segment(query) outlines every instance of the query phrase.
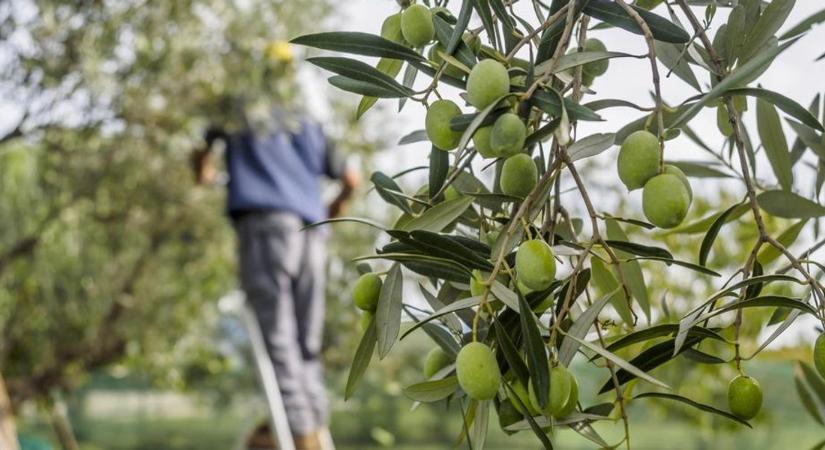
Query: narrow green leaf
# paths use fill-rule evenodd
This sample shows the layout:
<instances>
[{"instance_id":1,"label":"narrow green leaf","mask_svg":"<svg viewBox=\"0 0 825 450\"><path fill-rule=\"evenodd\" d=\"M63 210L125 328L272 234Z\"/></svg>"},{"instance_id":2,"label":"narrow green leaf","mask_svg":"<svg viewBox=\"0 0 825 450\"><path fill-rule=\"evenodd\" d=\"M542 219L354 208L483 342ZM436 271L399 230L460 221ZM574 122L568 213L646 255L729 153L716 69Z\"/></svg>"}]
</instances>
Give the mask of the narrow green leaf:
<instances>
[{"instance_id":1,"label":"narrow green leaf","mask_svg":"<svg viewBox=\"0 0 825 450\"><path fill-rule=\"evenodd\" d=\"M780 40L787 40L798 36L810 30L815 25L825 22L825 9L824 9L810 16L780 36Z\"/></svg>"},{"instance_id":2,"label":"narrow green leaf","mask_svg":"<svg viewBox=\"0 0 825 450\"><path fill-rule=\"evenodd\" d=\"M559 350L558 359L561 365L565 366L569 366L578 350L581 344L572 337L583 339L586 335L588 330L592 327L600 312L620 288L617 289L597 300L575 320L566 334Z\"/></svg>"},{"instance_id":3,"label":"narrow green leaf","mask_svg":"<svg viewBox=\"0 0 825 450\"><path fill-rule=\"evenodd\" d=\"M356 388L367 368L374 352L376 344L376 322L374 319L370 324L362 337L351 364L345 389L345 400L351 398Z\"/></svg>"},{"instance_id":4,"label":"narrow green leaf","mask_svg":"<svg viewBox=\"0 0 825 450\"><path fill-rule=\"evenodd\" d=\"M657 257L653 256L641 256L633 259L636 260L647 260L660 261L665 263L669 265L673 264L687 268L697 272L716 277L722 277L719 273L702 266L688 262L674 259Z\"/></svg>"},{"instance_id":5,"label":"narrow green leaf","mask_svg":"<svg viewBox=\"0 0 825 450\"><path fill-rule=\"evenodd\" d=\"M819 157L820 162L825 161L825 139L813 129L806 125L792 120L786 120L796 132L798 141L800 141L803 153L805 148L809 148ZM792 160L795 162L799 160L800 154L799 157L793 158L793 150L792 152ZM793 147L796 148L796 143Z\"/></svg>"},{"instance_id":6,"label":"narrow green leaf","mask_svg":"<svg viewBox=\"0 0 825 450\"><path fill-rule=\"evenodd\" d=\"M354 217L336 217L306 225L301 229L303 230L308 229L332 223L349 222L353 222L362 224L367 225L380 230L384 231L385 229L382 225L364 218Z\"/></svg>"},{"instance_id":7,"label":"narrow green leaf","mask_svg":"<svg viewBox=\"0 0 825 450\"><path fill-rule=\"evenodd\" d=\"M590 16L638 35L644 34L634 19L630 17L622 7L614 2L607 0L590 0L584 7L583 12ZM687 43L690 39L690 35L685 30L664 18L638 7L631 5L647 24L656 40L679 44Z\"/></svg>"},{"instance_id":8,"label":"narrow green leaf","mask_svg":"<svg viewBox=\"0 0 825 450\"><path fill-rule=\"evenodd\" d=\"M741 83L751 79L754 73L763 68L764 65L774 60L774 58L796 42L798 40L794 39L774 48L769 48L762 51L755 56L746 63L738 67L728 75L725 79L714 86L710 91L688 107L670 124L670 128L677 128L681 126L693 117L706 105L732 88L739 87Z\"/></svg>"},{"instance_id":9,"label":"narrow green leaf","mask_svg":"<svg viewBox=\"0 0 825 450\"><path fill-rule=\"evenodd\" d=\"M611 303L624 322L633 323L633 316L630 309L629 300L626 296L624 290L620 288L620 284L613 273L610 271L600 259L594 257L590 259L593 282L603 294L613 293L610 297Z\"/></svg>"},{"instance_id":10,"label":"narrow green leaf","mask_svg":"<svg viewBox=\"0 0 825 450\"><path fill-rule=\"evenodd\" d=\"M655 398L672 400L681 402L700 410L721 416L751 428L752 427L747 421L743 420L732 414L722 410L695 401L679 395L666 393L649 392L634 396L633 400L647 398Z\"/></svg>"},{"instance_id":11,"label":"narrow green leaf","mask_svg":"<svg viewBox=\"0 0 825 450\"><path fill-rule=\"evenodd\" d=\"M821 131L825 131L825 128L820 124L815 115L810 112L797 102L781 94L762 88L738 88L729 90L723 95L746 95L761 99L777 107L787 114L795 118L809 127Z\"/></svg>"},{"instance_id":12,"label":"narrow green leaf","mask_svg":"<svg viewBox=\"0 0 825 450\"><path fill-rule=\"evenodd\" d=\"M701 91L701 87L696 76L688 63L686 56L682 51L682 46L677 45L660 41L654 41L654 45L657 57L673 74L698 91Z\"/></svg>"},{"instance_id":13,"label":"narrow green leaf","mask_svg":"<svg viewBox=\"0 0 825 450\"><path fill-rule=\"evenodd\" d=\"M530 374L527 366L520 356L519 352L500 320L495 320L493 326L495 333L495 338L498 345L498 352L502 353L510 368L515 375L517 380L524 386L528 386Z\"/></svg>"},{"instance_id":14,"label":"narrow green leaf","mask_svg":"<svg viewBox=\"0 0 825 450\"><path fill-rule=\"evenodd\" d=\"M497 42L498 29L497 29L493 20L493 16L490 9L489 0L473 0L474 6L480 18L487 35L488 41L491 45L495 46Z\"/></svg>"},{"instance_id":15,"label":"narrow green leaf","mask_svg":"<svg viewBox=\"0 0 825 450\"><path fill-rule=\"evenodd\" d=\"M631 332L623 336L606 347L607 351L615 352L631 345L662 337L671 335L678 332L679 328L679 324L660 324L644 329ZM724 338L715 331L698 326L695 326L690 329L689 334L712 339L722 342L728 342Z\"/></svg>"},{"instance_id":16,"label":"narrow green leaf","mask_svg":"<svg viewBox=\"0 0 825 450\"><path fill-rule=\"evenodd\" d=\"M539 439L546 450L553 450L553 446L547 434L538 424L535 418L528 414L527 413L524 417L530 428ZM508 383L505 383L505 387L508 392L508 397L515 403L519 410L527 412L528 408ZM515 426L516 424L511 425Z\"/></svg>"},{"instance_id":17,"label":"narrow green leaf","mask_svg":"<svg viewBox=\"0 0 825 450\"><path fill-rule=\"evenodd\" d=\"M825 383L812 366L798 360L795 369L795 383L801 400L806 409L815 420L821 424L825 424Z\"/></svg>"},{"instance_id":18,"label":"narrow green leaf","mask_svg":"<svg viewBox=\"0 0 825 450\"><path fill-rule=\"evenodd\" d=\"M446 180L449 169L449 153L432 146L429 158L428 192L431 200L433 200L433 196L440 191Z\"/></svg>"},{"instance_id":19,"label":"narrow green leaf","mask_svg":"<svg viewBox=\"0 0 825 450\"><path fill-rule=\"evenodd\" d=\"M778 113L773 105L758 97L757 102L757 121L759 134L764 148L774 173L785 191L790 191L793 186L793 175L788 146Z\"/></svg>"},{"instance_id":20,"label":"narrow green leaf","mask_svg":"<svg viewBox=\"0 0 825 450\"><path fill-rule=\"evenodd\" d=\"M403 389L403 393L412 400L427 403L440 401L452 394L457 390L458 386L457 378L453 376L437 380L428 381L411 385Z\"/></svg>"},{"instance_id":21,"label":"narrow green leaf","mask_svg":"<svg viewBox=\"0 0 825 450\"><path fill-rule=\"evenodd\" d=\"M462 3L457 22L449 41L445 47L447 54L453 54L457 48L459 43L461 43L463 34L467 27L471 18L473 9L473 2L469 0L464 0Z\"/></svg>"},{"instance_id":22,"label":"narrow green leaf","mask_svg":"<svg viewBox=\"0 0 825 450\"><path fill-rule=\"evenodd\" d=\"M584 51L565 54L559 58L557 62L553 67L551 73L559 73L579 66L598 61L607 60L615 58L638 58L639 56L627 53L606 51ZM536 65L533 72L535 75L544 74L549 68L549 61Z\"/></svg>"},{"instance_id":23,"label":"narrow green leaf","mask_svg":"<svg viewBox=\"0 0 825 450\"><path fill-rule=\"evenodd\" d=\"M483 296L475 296L458 300L445 306L441 309L420 320L402 334L401 339L403 339L410 334L425 324L433 320L448 314L465 309L468 309L477 306L482 302Z\"/></svg>"},{"instance_id":24,"label":"narrow green leaf","mask_svg":"<svg viewBox=\"0 0 825 450\"><path fill-rule=\"evenodd\" d=\"M603 357L609 360L616 365L627 372L635 376L651 383L655 385L667 389L671 389L668 385L660 381L646 373L629 362L608 351L607 350L585 340L580 339L573 336L567 335L582 345Z\"/></svg>"},{"instance_id":25,"label":"narrow green leaf","mask_svg":"<svg viewBox=\"0 0 825 450\"><path fill-rule=\"evenodd\" d=\"M675 339L671 339L653 346L645 350L633 359L629 362L640 370L648 372L672 360L687 348L691 348L704 338L691 335L684 343L680 349L674 350ZM615 373L620 385L637 378L636 375L623 369ZM606 382L599 391L599 394L606 392L614 388L612 379Z\"/></svg>"},{"instance_id":26,"label":"narrow green leaf","mask_svg":"<svg viewBox=\"0 0 825 450\"><path fill-rule=\"evenodd\" d=\"M623 261L619 263L619 269L630 290L633 297L637 302L649 321L651 312L647 289L640 263L637 261ZM605 220L606 226L607 234L610 239L607 244L617 251L619 259L629 258L634 254L638 254L639 251L648 252L654 251L661 255L662 253L668 256L673 257L670 253L663 249L659 248L643 246L639 244L630 243L628 238L617 221L613 219ZM629 252L624 250L616 250L622 248L623 243L626 249L628 243L633 251Z\"/></svg>"},{"instance_id":27,"label":"narrow green leaf","mask_svg":"<svg viewBox=\"0 0 825 450\"><path fill-rule=\"evenodd\" d=\"M795 0L772 0L762 12L757 22L751 26L750 31L747 35L741 54L741 57L747 60L758 51L771 39L784 23L793 8L795 4Z\"/></svg>"},{"instance_id":28,"label":"narrow green leaf","mask_svg":"<svg viewBox=\"0 0 825 450\"><path fill-rule=\"evenodd\" d=\"M523 296L519 296L520 321L521 325L524 346L531 375L530 380L540 406L543 407L548 403L549 383L549 365L547 353L544 342L541 336L536 319Z\"/></svg>"},{"instance_id":29,"label":"narrow green leaf","mask_svg":"<svg viewBox=\"0 0 825 450\"><path fill-rule=\"evenodd\" d=\"M403 275L399 264L395 263L390 269L381 288L374 322L376 323L377 331L378 357L382 359L387 355L394 344L399 334L403 301Z\"/></svg>"},{"instance_id":30,"label":"narrow green leaf","mask_svg":"<svg viewBox=\"0 0 825 450\"><path fill-rule=\"evenodd\" d=\"M568 155L572 163L573 162L600 154L606 150L614 146L615 137L615 133L598 133L583 138L577 139L568 149Z\"/></svg>"},{"instance_id":31,"label":"narrow green leaf","mask_svg":"<svg viewBox=\"0 0 825 450\"><path fill-rule=\"evenodd\" d=\"M757 197L759 207L775 217L794 219L815 218L825 216L825 207L808 199L791 192L779 190L772 190L761 193Z\"/></svg>"},{"instance_id":32,"label":"narrow green leaf","mask_svg":"<svg viewBox=\"0 0 825 450\"><path fill-rule=\"evenodd\" d=\"M728 222L728 218L736 209L741 207L741 204L737 204L730 207L720 214L713 223L706 234L701 244L698 261L698 264L702 266L706 266L707 260L714 241L724 224Z\"/></svg>"},{"instance_id":33,"label":"narrow green leaf","mask_svg":"<svg viewBox=\"0 0 825 450\"><path fill-rule=\"evenodd\" d=\"M487 439L489 419L490 407L491 401L480 401L476 409L474 417L471 435L472 436L471 443L472 450L483 450ZM469 2L469 0L465 0L465 4Z\"/></svg>"},{"instance_id":34,"label":"narrow green leaf","mask_svg":"<svg viewBox=\"0 0 825 450\"><path fill-rule=\"evenodd\" d=\"M725 313L738 310L756 307L781 307L799 310L807 313L816 316L816 311L813 307L798 299L788 297L772 295L766 295L737 301L723 306L696 319L694 323L698 323Z\"/></svg>"},{"instance_id":35,"label":"narrow green leaf","mask_svg":"<svg viewBox=\"0 0 825 450\"><path fill-rule=\"evenodd\" d=\"M389 58L414 62L419 61L423 62L427 59L405 46L373 34L358 32L325 32L300 36L292 40L290 43L328 50L375 57Z\"/></svg>"},{"instance_id":36,"label":"narrow green leaf","mask_svg":"<svg viewBox=\"0 0 825 450\"><path fill-rule=\"evenodd\" d=\"M391 178L382 172L378 171L373 173L370 178L373 183L377 193L388 203L396 206L406 213L412 213L412 210L404 197L397 194L403 192L399 185Z\"/></svg>"},{"instance_id":37,"label":"narrow green leaf","mask_svg":"<svg viewBox=\"0 0 825 450\"><path fill-rule=\"evenodd\" d=\"M404 97L408 96L412 94L412 90L396 82L395 79L383 73L377 69L363 62L351 59L336 57L315 57L313 58L308 58L307 61L318 66L347 78L371 84L390 92L395 92Z\"/></svg>"},{"instance_id":38,"label":"narrow green leaf","mask_svg":"<svg viewBox=\"0 0 825 450\"><path fill-rule=\"evenodd\" d=\"M426 131L427 130L419 129L421 130L416 130L404 136L398 141L398 145L406 145L418 142L427 141L428 137Z\"/></svg>"},{"instance_id":39,"label":"narrow green leaf","mask_svg":"<svg viewBox=\"0 0 825 450\"><path fill-rule=\"evenodd\" d=\"M354 79L339 75L329 77L328 82L333 86L344 91L361 95L367 98L395 98L406 97L406 95L396 91L389 90L366 81Z\"/></svg>"},{"instance_id":40,"label":"narrow green leaf","mask_svg":"<svg viewBox=\"0 0 825 450\"><path fill-rule=\"evenodd\" d=\"M450 44L451 37L454 33L454 28L438 14L433 17L433 23L435 27L436 37L441 44L446 47ZM476 56L469 47L464 43L462 39L459 39L454 52L448 52L457 59L460 63L469 68L472 68L476 63Z\"/></svg>"},{"instance_id":41,"label":"narrow green leaf","mask_svg":"<svg viewBox=\"0 0 825 450\"><path fill-rule=\"evenodd\" d=\"M719 170L724 166L709 163L693 161L670 161L669 164L676 166L684 172L688 177L703 178L730 178L733 176L726 172Z\"/></svg>"},{"instance_id":42,"label":"narrow green leaf","mask_svg":"<svg viewBox=\"0 0 825 450\"><path fill-rule=\"evenodd\" d=\"M634 243L618 239L627 239L626 235L623 234L616 236L616 240L612 238L605 241L611 248L617 249L627 253L639 256L648 256L666 259L671 259L674 257L670 252L663 248ZM615 220L611 219L608 222ZM617 234L615 231L613 234Z\"/></svg>"},{"instance_id":43,"label":"narrow green leaf","mask_svg":"<svg viewBox=\"0 0 825 450\"><path fill-rule=\"evenodd\" d=\"M406 223L402 228L405 231L422 230L435 232L439 232L463 214L472 203L474 198L467 196L445 201L434 206L415 218Z\"/></svg>"},{"instance_id":44,"label":"narrow green leaf","mask_svg":"<svg viewBox=\"0 0 825 450\"><path fill-rule=\"evenodd\" d=\"M783 246L788 247L792 245L797 239L802 230L807 223L807 219L803 219L795 223L786 229L776 238ZM767 245L762 247L757 257L757 261L764 266L772 262L781 256L781 252L771 245Z\"/></svg>"}]
</instances>

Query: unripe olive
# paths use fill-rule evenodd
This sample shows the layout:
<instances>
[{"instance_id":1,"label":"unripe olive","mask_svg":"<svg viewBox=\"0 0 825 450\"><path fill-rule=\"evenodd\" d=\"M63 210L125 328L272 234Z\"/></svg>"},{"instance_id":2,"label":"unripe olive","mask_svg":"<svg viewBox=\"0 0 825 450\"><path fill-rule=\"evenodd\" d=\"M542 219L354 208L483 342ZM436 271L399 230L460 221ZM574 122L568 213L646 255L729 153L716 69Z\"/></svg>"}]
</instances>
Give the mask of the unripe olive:
<instances>
[{"instance_id":1,"label":"unripe olive","mask_svg":"<svg viewBox=\"0 0 825 450\"><path fill-rule=\"evenodd\" d=\"M450 185L444 192L444 200L447 201L457 199L461 197L461 195L454 186Z\"/></svg>"},{"instance_id":2,"label":"unripe olive","mask_svg":"<svg viewBox=\"0 0 825 450\"><path fill-rule=\"evenodd\" d=\"M617 165L619 177L628 190L634 190L642 187L659 172L660 150L658 138L648 131L641 130L630 134L621 145Z\"/></svg>"},{"instance_id":3,"label":"unripe olive","mask_svg":"<svg viewBox=\"0 0 825 450\"><path fill-rule=\"evenodd\" d=\"M478 342L471 342L463 347L459 352L456 361L456 371L459 385L470 398L477 400L490 400L496 396L501 378L501 374L493 351L485 344Z\"/></svg>"},{"instance_id":4,"label":"unripe olive","mask_svg":"<svg viewBox=\"0 0 825 450\"><path fill-rule=\"evenodd\" d=\"M420 4L416 4L409 7L402 13L401 26L403 36L413 47L420 47L432 41L435 35L435 30L432 19L432 12L425 6Z\"/></svg>"},{"instance_id":5,"label":"unripe olive","mask_svg":"<svg viewBox=\"0 0 825 450\"><path fill-rule=\"evenodd\" d=\"M440 347L435 347L427 354L424 365L424 374L427 379L432 377L441 370L449 365L452 361L449 355L443 351Z\"/></svg>"},{"instance_id":6,"label":"unripe olive","mask_svg":"<svg viewBox=\"0 0 825 450\"><path fill-rule=\"evenodd\" d=\"M649 222L661 228L672 228L681 224L688 212L691 201L689 192L680 178L676 175L665 173L654 177L648 181L643 190L643 211Z\"/></svg>"},{"instance_id":7,"label":"unripe olive","mask_svg":"<svg viewBox=\"0 0 825 450\"><path fill-rule=\"evenodd\" d=\"M467 98L470 104L477 108L482 109L509 92L510 86L509 75L504 65L492 59L484 59L476 64L472 69L467 79L466 87L467 89Z\"/></svg>"},{"instance_id":8,"label":"unripe olive","mask_svg":"<svg viewBox=\"0 0 825 450\"><path fill-rule=\"evenodd\" d=\"M761 408L763 397L761 388L759 384L754 378L743 375L739 375L730 382L728 389L728 400L730 409L732 413L744 420L748 420L756 416Z\"/></svg>"},{"instance_id":9,"label":"unripe olive","mask_svg":"<svg viewBox=\"0 0 825 450\"><path fill-rule=\"evenodd\" d=\"M578 384L575 378L569 370L562 366L558 366L551 369L550 374L550 385L548 393L548 400L544 409L539 408L538 398L531 383L529 387L529 395L534 408L541 411L545 416L557 418L562 418L567 416L574 410L578 400Z\"/></svg>"},{"instance_id":10,"label":"unripe olive","mask_svg":"<svg viewBox=\"0 0 825 450\"><path fill-rule=\"evenodd\" d=\"M497 156L504 157L508 157L520 153L523 149L527 132L526 126L518 115L511 113L506 113L497 118L493 126L490 136L490 145L493 151Z\"/></svg>"},{"instance_id":11,"label":"unripe olive","mask_svg":"<svg viewBox=\"0 0 825 450\"><path fill-rule=\"evenodd\" d=\"M401 28L401 20L402 16L400 12L387 17L382 24L381 31L381 37L388 40L401 44L405 43Z\"/></svg>"},{"instance_id":12,"label":"unripe olive","mask_svg":"<svg viewBox=\"0 0 825 450\"><path fill-rule=\"evenodd\" d=\"M516 254L515 267L518 281L522 283L528 288L535 291L540 291L549 287L555 277L556 269L556 264L552 249L544 240L538 239L524 241L519 247Z\"/></svg>"},{"instance_id":13,"label":"unripe olive","mask_svg":"<svg viewBox=\"0 0 825 450\"><path fill-rule=\"evenodd\" d=\"M559 418L563 418L569 415L574 411L576 407L578 402L579 390L579 386L577 381L575 377L572 373L568 371L569 376L570 374L571 387L570 394L566 403L555 417Z\"/></svg>"},{"instance_id":14,"label":"unripe olive","mask_svg":"<svg viewBox=\"0 0 825 450\"><path fill-rule=\"evenodd\" d=\"M427 110L425 121L425 126L428 137L436 148L443 150L453 150L458 146L462 133L459 131L453 131L450 127L450 120L462 113L460 109L453 101L441 99L432 103Z\"/></svg>"},{"instance_id":15,"label":"unripe olive","mask_svg":"<svg viewBox=\"0 0 825 450\"><path fill-rule=\"evenodd\" d=\"M675 175L682 181L686 188L689 194L689 197L692 203L693 194L692 187L688 178L684 172L676 166L668 164L665 164L663 173Z\"/></svg>"},{"instance_id":16,"label":"unripe olive","mask_svg":"<svg viewBox=\"0 0 825 450\"><path fill-rule=\"evenodd\" d=\"M497 157L496 153L492 150L491 143L491 133L494 126L485 126L477 129L473 136L473 144L480 155L485 158L493 158Z\"/></svg>"},{"instance_id":17,"label":"unripe olive","mask_svg":"<svg viewBox=\"0 0 825 450\"><path fill-rule=\"evenodd\" d=\"M581 82L583 86L588 86L588 87L592 85L595 79L595 76L582 72L582 77Z\"/></svg>"},{"instance_id":18,"label":"unripe olive","mask_svg":"<svg viewBox=\"0 0 825 450\"><path fill-rule=\"evenodd\" d=\"M535 163L529 155L522 153L510 157L506 159L503 165L500 180L500 184L501 190L504 194L522 198L527 196L536 185L538 177L538 172Z\"/></svg>"},{"instance_id":19,"label":"unripe olive","mask_svg":"<svg viewBox=\"0 0 825 450\"><path fill-rule=\"evenodd\" d=\"M815 367L821 376L825 379L825 332L816 339L814 347L813 355L813 359Z\"/></svg>"},{"instance_id":20,"label":"unripe olive","mask_svg":"<svg viewBox=\"0 0 825 450\"><path fill-rule=\"evenodd\" d=\"M605 59L586 63L582 68L582 72L594 78L603 75L608 69L609 63L609 59ZM585 41L583 47L584 51L591 52L595 52L599 51L602 52L606 51L605 45L599 40L595 38L590 38Z\"/></svg>"},{"instance_id":21,"label":"unripe olive","mask_svg":"<svg viewBox=\"0 0 825 450\"><path fill-rule=\"evenodd\" d=\"M362 312L359 321L359 325L362 332L366 332L369 326L372 322L374 318L374 312L367 310Z\"/></svg>"},{"instance_id":22,"label":"unripe olive","mask_svg":"<svg viewBox=\"0 0 825 450\"><path fill-rule=\"evenodd\" d=\"M532 416L539 414L539 410L534 405L530 395L530 390L522 385L520 381L514 381L512 384L512 390L521 402L526 408L526 412L519 404L516 400L511 398L511 401L518 411L525 415L528 414Z\"/></svg>"},{"instance_id":23,"label":"unripe olive","mask_svg":"<svg viewBox=\"0 0 825 450\"><path fill-rule=\"evenodd\" d=\"M358 278L352 290L352 295L355 305L359 308L366 311L372 311L376 309L382 285L382 281L378 275L374 273L366 273Z\"/></svg>"},{"instance_id":24,"label":"unripe olive","mask_svg":"<svg viewBox=\"0 0 825 450\"><path fill-rule=\"evenodd\" d=\"M550 387L547 408L549 415L555 417L562 413L566 407L570 404L570 396L572 392L573 381L573 377L565 367L558 366L551 369L550 376Z\"/></svg>"},{"instance_id":25,"label":"unripe olive","mask_svg":"<svg viewBox=\"0 0 825 450\"><path fill-rule=\"evenodd\" d=\"M428 55L430 60L437 66L441 66L445 61L439 52L444 53L445 51L444 47L439 42L430 48ZM456 66L448 63L445 66L443 73L454 78L463 79L465 72Z\"/></svg>"}]
</instances>

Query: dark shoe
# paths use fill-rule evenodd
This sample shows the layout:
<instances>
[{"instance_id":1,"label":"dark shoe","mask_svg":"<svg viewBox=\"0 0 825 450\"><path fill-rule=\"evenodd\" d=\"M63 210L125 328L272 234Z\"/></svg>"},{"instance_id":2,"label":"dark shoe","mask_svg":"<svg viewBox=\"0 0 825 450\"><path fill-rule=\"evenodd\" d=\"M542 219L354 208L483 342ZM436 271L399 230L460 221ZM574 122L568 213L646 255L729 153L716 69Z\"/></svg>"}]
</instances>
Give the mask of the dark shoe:
<instances>
[{"instance_id":1,"label":"dark shoe","mask_svg":"<svg viewBox=\"0 0 825 450\"><path fill-rule=\"evenodd\" d=\"M247 450L277 450L277 445L268 423L262 423L253 431L247 439L246 444Z\"/></svg>"}]
</instances>

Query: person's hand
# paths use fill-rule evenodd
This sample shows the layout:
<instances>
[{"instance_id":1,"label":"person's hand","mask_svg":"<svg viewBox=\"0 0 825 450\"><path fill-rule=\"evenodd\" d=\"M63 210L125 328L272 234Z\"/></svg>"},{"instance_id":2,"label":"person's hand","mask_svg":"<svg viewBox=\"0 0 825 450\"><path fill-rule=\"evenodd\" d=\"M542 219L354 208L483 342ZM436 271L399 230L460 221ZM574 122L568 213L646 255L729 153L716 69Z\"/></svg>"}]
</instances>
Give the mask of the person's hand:
<instances>
[{"instance_id":1,"label":"person's hand","mask_svg":"<svg viewBox=\"0 0 825 450\"><path fill-rule=\"evenodd\" d=\"M210 150L202 149L193 152L191 159L196 184L201 185L213 183L217 176L217 171L212 160Z\"/></svg>"},{"instance_id":2,"label":"person's hand","mask_svg":"<svg viewBox=\"0 0 825 450\"><path fill-rule=\"evenodd\" d=\"M341 178L342 188L339 194L328 206L328 217L332 218L338 217L345 211L348 200L354 191L361 183L361 177L359 172L353 169L346 169Z\"/></svg>"},{"instance_id":3,"label":"person's hand","mask_svg":"<svg viewBox=\"0 0 825 450\"><path fill-rule=\"evenodd\" d=\"M340 216L345 208L345 201L339 197L334 200L328 205L328 218L335 218Z\"/></svg>"}]
</instances>

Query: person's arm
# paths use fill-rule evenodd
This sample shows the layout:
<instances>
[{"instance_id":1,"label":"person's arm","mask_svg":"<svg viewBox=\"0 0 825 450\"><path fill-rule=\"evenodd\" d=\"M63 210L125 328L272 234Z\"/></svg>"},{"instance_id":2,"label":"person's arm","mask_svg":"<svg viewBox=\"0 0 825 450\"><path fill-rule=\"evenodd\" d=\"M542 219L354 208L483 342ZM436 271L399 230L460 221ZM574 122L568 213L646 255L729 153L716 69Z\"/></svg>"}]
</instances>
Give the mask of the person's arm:
<instances>
[{"instance_id":1,"label":"person's arm","mask_svg":"<svg viewBox=\"0 0 825 450\"><path fill-rule=\"evenodd\" d=\"M213 183L217 176L217 171L212 150L213 144L216 140L225 139L225 135L223 131L217 128L211 127L207 131L204 138L205 142L205 146L194 151L191 158L195 181L199 185L203 185Z\"/></svg>"},{"instance_id":2,"label":"person's arm","mask_svg":"<svg viewBox=\"0 0 825 450\"><path fill-rule=\"evenodd\" d=\"M340 216L346 209L348 203L354 191L361 184L361 177L359 172L351 168L345 168L340 178L341 186L341 190L334 200L328 205L328 218L334 218Z\"/></svg>"},{"instance_id":3,"label":"person's arm","mask_svg":"<svg viewBox=\"0 0 825 450\"><path fill-rule=\"evenodd\" d=\"M328 141L326 151L326 163L325 174L332 179L337 179L341 184L341 188L337 196L332 200L328 206L328 218L334 218L343 214L352 195L355 190L361 183L361 175L357 170L349 166L339 153L333 144Z\"/></svg>"}]
</instances>

